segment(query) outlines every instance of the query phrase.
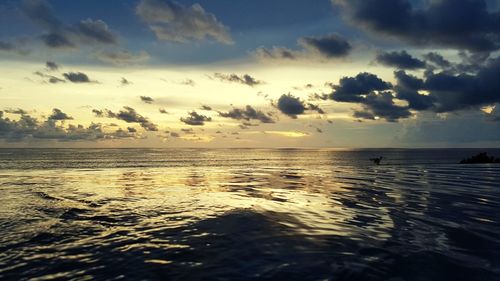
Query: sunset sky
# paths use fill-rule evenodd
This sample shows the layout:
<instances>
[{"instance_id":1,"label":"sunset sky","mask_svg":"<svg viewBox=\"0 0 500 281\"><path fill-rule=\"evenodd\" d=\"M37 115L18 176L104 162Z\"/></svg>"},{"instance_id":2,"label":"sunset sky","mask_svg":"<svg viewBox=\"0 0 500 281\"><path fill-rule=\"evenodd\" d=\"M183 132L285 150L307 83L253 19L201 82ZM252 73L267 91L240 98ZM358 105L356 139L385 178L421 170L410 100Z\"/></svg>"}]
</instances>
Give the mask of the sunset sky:
<instances>
[{"instance_id":1,"label":"sunset sky","mask_svg":"<svg viewBox=\"0 0 500 281\"><path fill-rule=\"evenodd\" d=\"M500 145L500 111L494 107L500 100L500 0L205 0L191 1L145 0L106 1L98 0L31 0L21 1L1 0L0 6L0 147L322 147L345 148L372 147L487 147Z\"/></svg>"}]
</instances>

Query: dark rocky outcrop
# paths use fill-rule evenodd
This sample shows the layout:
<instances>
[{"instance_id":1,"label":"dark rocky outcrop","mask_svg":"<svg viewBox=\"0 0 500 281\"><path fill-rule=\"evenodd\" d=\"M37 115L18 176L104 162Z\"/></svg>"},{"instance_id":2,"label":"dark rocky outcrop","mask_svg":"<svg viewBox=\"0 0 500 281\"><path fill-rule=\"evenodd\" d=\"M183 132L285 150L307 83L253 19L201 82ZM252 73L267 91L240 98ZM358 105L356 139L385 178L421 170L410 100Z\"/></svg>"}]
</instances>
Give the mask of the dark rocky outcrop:
<instances>
[{"instance_id":1,"label":"dark rocky outcrop","mask_svg":"<svg viewBox=\"0 0 500 281\"><path fill-rule=\"evenodd\" d=\"M472 164L491 163L500 163L500 158L496 158L492 156L490 156L485 152L483 152L469 158L464 159L460 161L460 164Z\"/></svg>"}]
</instances>

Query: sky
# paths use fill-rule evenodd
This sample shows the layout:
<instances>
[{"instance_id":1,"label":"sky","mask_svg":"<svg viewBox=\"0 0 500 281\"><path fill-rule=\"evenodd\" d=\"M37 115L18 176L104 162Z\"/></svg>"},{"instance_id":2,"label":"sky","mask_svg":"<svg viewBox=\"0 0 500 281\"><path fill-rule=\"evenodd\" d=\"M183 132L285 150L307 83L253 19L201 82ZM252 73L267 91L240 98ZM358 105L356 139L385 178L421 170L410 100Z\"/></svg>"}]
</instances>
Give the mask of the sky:
<instances>
[{"instance_id":1,"label":"sky","mask_svg":"<svg viewBox=\"0 0 500 281\"><path fill-rule=\"evenodd\" d=\"M353 148L397 147L410 148L439 147L499 147L500 141L500 64L500 0L177 0L133 0L113 1L91 0L0 0L0 147L197 147L206 148L259 147L308 147Z\"/></svg>"}]
</instances>

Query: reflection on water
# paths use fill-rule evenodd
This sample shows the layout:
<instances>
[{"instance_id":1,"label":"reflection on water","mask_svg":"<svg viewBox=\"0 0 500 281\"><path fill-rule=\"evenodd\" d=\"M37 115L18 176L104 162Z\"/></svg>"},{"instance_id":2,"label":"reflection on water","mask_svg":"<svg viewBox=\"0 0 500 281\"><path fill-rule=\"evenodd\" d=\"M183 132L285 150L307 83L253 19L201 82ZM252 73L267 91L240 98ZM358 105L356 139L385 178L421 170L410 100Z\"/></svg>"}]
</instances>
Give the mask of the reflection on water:
<instances>
[{"instance_id":1,"label":"reflection on water","mask_svg":"<svg viewBox=\"0 0 500 281\"><path fill-rule=\"evenodd\" d=\"M0 150L0 279L62 279L203 280L216 279L239 280L257 279L294 280L499 280L500 272L500 183L500 165L456 165L456 160L473 153L469 151L351 151L293 150ZM388 159L386 165L372 166L368 158L382 154Z\"/></svg>"}]
</instances>

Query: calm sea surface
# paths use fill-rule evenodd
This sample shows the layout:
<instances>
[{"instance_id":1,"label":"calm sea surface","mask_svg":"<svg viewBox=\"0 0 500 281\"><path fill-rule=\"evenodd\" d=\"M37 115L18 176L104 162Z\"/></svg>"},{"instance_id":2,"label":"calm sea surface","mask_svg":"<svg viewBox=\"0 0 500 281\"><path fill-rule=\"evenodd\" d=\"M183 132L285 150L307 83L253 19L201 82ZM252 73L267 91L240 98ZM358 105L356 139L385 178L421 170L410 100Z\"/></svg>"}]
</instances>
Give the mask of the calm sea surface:
<instances>
[{"instance_id":1,"label":"calm sea surface","mask_svg":"<svg viewBox=\"0 0 500 281\"><path fill-rule=\"evenodd\" d=\"M458 165L461 160L482 150L368 150L350 151L281 149L277 150L234 149L223 150L88 149L0 149L0 280L350 280L477 280L500 281L500 165ZM368 158L384 156L381 166L374 166ZM500 156L500 150L488 149L489 154Z\"/></svg>"}]
</instances>

